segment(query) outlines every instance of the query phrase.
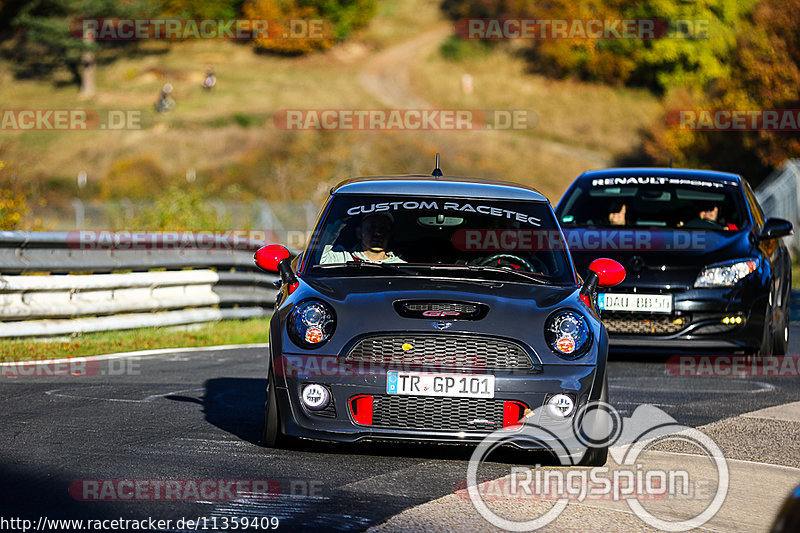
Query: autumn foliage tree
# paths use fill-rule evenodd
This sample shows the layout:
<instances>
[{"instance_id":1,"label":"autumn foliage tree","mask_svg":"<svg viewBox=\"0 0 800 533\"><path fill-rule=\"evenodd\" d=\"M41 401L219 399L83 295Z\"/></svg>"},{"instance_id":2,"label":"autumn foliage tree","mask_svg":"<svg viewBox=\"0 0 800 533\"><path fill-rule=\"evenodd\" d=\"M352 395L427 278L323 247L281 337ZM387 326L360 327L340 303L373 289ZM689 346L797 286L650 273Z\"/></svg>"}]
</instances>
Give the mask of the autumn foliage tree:
<instances>
[{"instance_id":1,"label":"autumn foliage tree","mask_svg":"<svg viewBox=\"0 0 800 533\"><path fill-rule=\"evenodd\" d=\"M289 54L300 54L329 48L338 41L344 40L355 30L366 25L375 13L376 4L374 0L247 0L243 7L243 17L284 23L295 21L300 27L296 29L290 26L279 28L279 34L272 32L254 39L255 46L260 49L271 52ZM302 26L312 21L320 21L322 25Z\"/></svg>"},{"instance_id":2,"label":"autumn foliage tree","mask_svg":"<svg viewBox=\"0 0 800 533\"><path fill-rule=\"evenodd\" d=\"M532 70L554 77L570 77L616 85L644 86L663 96L666 110L733 110L799 109L800 102L800 0L708 0L701 2L687 2L683 0L655 0L634 3L622 0L443 0L441 8L452 19L475 17L479 18L590 19L610 20L651 19L667 23L655 39L598 39L580 38L532 40L527 53ZM696 131L671 128L666 115L645 135L644 150L655 162L741 172L757 181L787 158L800 156L800 136L797 131Z\"/></svg>"},{"instance_id":3,"label":"autumn foliage tree","mask_svg":"<svg viewBox=\"0 0 800 533\"><path fill-rule=\"evenodd\" d=\"M800 109L800 0L760 0L745 22L730 60L730 75L717 79L706 85L703 91L673 88L665 99L667 109L702 109L747 110ZM661 163L671 157L679 166L700 166L741 172L757 181L763 178L770 169L779 166L785 159L800 157L800 134L796 131L722 131L716 132L685 130L668 127L665 119L651 130L645 144L648 154Z\"/></svg>"}]
</instances>

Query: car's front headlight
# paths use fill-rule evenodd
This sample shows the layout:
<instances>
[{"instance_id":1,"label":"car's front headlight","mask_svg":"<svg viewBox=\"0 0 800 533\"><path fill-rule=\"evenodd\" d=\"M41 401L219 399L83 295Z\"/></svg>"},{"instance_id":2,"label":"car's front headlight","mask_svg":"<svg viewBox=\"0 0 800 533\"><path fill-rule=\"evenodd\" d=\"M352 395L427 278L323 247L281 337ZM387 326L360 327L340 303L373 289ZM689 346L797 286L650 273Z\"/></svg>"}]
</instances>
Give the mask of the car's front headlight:
<instances>
[{"instance_id":1,"label":"car's front headlight","mask_svg":"<svg viewBox=\"0 0 800 533\"><path fill-rule=\"evenodd\" d=\"M583 355L588 351L591 345L591 331L584 317L575 311L565 310L554 313L549 317L545 325L545 339L553 352L560 357L567 359L574 359Z\"/></svg>"},{"instance_id":2,"label":"car's front headlight","mask_svg":"<svg viewBox=\"0 0 800 533\"><path fill-rule=\"evenodd\" d=\"M759 265L758 261L754 259L741 259L706 267L701 272L694 283L694 287L699 288L722 287L732 286L740 281L749 275L757 269Z\"/></svg>"},{"instance_id":3,"label":"car's front headlight","mask_svg":"<svg viewBox=\"0 0 800 533\"><path fill-rule=\"evenodd\" d=\"M308 300L297 305L291 312L288 318L287 329L291 340L299 346L307 348L315 348L324 344L331 336L335 328L335 315L333 309L327 304L318 300Z\"/></svg>"}]
</instances>

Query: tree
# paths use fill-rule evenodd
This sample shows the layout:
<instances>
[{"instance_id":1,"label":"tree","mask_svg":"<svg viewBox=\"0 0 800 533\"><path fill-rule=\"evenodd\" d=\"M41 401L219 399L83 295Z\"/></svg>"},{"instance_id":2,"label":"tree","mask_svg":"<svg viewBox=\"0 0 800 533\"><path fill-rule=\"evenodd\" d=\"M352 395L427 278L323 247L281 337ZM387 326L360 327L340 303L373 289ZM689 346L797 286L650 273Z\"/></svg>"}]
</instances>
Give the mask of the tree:
<instances>
[{"instance_id":1,"label":"tree","mask_svg":"<svg viewBox=\"0 0 800 533\"><path fill-rule=\"evenodd\" d=\"M76 84L81 86L81 96L90 97L94 90L95 55L102 49L113 50L131 43L118 41L98 42L78 36L71 32L80 19L148 17L154 13L154 5L148 1L120 2L113 0L33 0L20 7L11 24L23 33L16 49L17 73L24 76L44 76L60 69L66 69L71 73Z\"/></svg>"},{"instance_id":2,"label":"tree","mask_svg":"<svg viewBox=\"0 0 800 533\"><path fill-rule=\"evenodd\" d=\"M247 0L243 7L243 13L246 18L281 21L302 20L311 21L317 19L322 20L325 24L321 31L323 38L312 36L308 38L301 36L297 38L287 38L270 34L254 39L256 47L266 51L291 54L307 53L314 50L330 48L336 42L346 39L353 31L366 25L375 13L376 7L375 0Z\"/></svg>"},{"instance_id":3,"label":"tree","mask_svg":"<svg viewBox=\"0 0 800 533\"><path fill-rule=\"evenodd\" d=\"M761 0L743 25L729 66L730 75L707 84L702 91L677 88L670 91L665 100L665 109L753 110L800 109L800 38L796 29L800 26L800 0ZM800 136L797 131L722 131L714 132L676 129L668 127L666 119L652 128L645 142L646 152L657 161L662 163L671 158L680 166L700 166L743 173L757 183L787 158L800 157Z\"/></svg>"}]
</instances>

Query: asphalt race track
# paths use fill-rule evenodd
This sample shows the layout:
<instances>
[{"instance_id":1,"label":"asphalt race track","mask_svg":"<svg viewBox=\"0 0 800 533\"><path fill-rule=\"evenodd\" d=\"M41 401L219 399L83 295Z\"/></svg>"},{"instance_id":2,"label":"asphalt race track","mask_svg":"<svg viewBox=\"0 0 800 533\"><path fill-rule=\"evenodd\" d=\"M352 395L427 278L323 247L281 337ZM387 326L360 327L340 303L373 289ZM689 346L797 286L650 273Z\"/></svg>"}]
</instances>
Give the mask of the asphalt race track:
<instances>
[{"instance_id":1,"label":"asphalt race track","mask_svg":"<svg viewBox=\"0 0 800 533\"><path fill-rule=\"evenodd\" d=\"M0 491L0 517L112 519L121 518L185 519L262 516L280 518L279 531L312 530L361 531L409 507L452 493L465 477L470 448L457 446L423 446L388 443L349 446L309 443L292 450L269 450L259 446L263 412L266 367L265 348L245 348L229 350L171 354L101 361L94 376L29 376L5 374L0 380L3 414L0 454L3 481ZM684 424L696 426L766 407L800 400L800 378L785 377L714 378L669 376L665 370L665 357L642 354L616 354L609 365L611 403L627 414L642 402L655 404ZM271 480L272 497L260 501L236 499L181 501L160 499L140 501L83 501L73 488L83 480ZM508 463L535 464L535 458L507 451L485 473L508 474ZM800 327L792 330L790 353L800 353Z\"/></svg>"}]
</instances>

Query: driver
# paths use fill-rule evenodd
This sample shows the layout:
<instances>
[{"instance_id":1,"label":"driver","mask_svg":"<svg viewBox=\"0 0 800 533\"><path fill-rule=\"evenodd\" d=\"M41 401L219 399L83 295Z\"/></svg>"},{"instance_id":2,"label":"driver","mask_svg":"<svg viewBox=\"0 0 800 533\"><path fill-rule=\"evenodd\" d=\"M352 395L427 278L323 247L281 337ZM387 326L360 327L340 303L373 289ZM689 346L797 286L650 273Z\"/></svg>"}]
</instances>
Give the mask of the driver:
<instances>
[{"instance_id":1,"label":"driver","mask_svg":"<svg viewBox=\"0 0 800 533\"><path fill-rule=\"evenodd\" d=\"M686 222L684 227L692 229L722 229L724 226L719 217L719 206L713 202L698 202L695 206L695 217Z\"/></svg>"},{"instance_id":2,"label":"driver","mask_svg":"<svg viewBox=\"0 0 800 533\"><path fill-rule=\"evenodd\" d=\"M363 261L385 263L403 263L407 262L387 249L391 237L394 220L391 214L385 213L374 213L366 216L362 219L361 223L355 230L355 236L359 241L353 250L334 250L331 244L324 247L320 263L345 263L349 261Z\"/></svg>"}]
</instances>

